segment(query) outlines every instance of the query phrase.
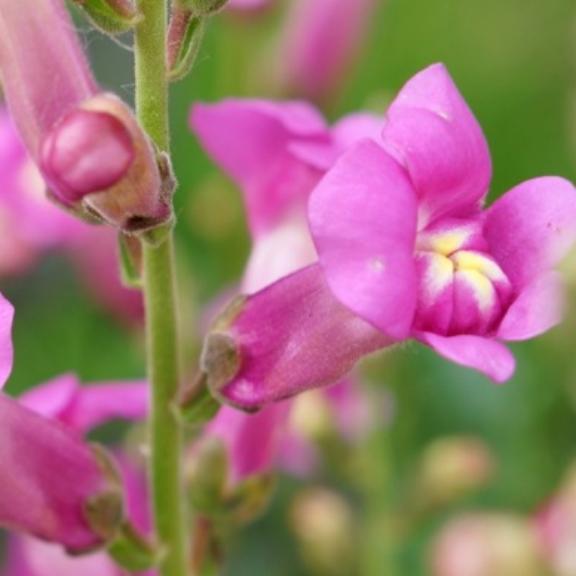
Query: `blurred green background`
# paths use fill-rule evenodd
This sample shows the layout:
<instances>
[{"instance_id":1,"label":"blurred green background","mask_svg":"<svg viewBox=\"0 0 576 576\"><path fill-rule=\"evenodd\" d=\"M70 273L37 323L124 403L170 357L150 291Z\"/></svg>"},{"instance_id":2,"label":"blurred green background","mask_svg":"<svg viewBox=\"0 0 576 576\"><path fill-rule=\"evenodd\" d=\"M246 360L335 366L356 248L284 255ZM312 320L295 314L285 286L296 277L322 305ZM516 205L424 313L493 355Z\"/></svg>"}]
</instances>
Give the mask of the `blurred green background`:
<instances>
[{"instance_id":1,"label":"blurred green background","mask_svg":"<svg viewBox=\"0 0 576 576\"><path fill-rule=\"evenodd\" d=\"M487 508L533 513L552 492L576 454L576 365L573 360L575 313L572 305L564 325L536 341L514 346L519 368L512 382L498 388L480 376L442 360L420 346L410 344L369 363L369 386L386 387L394 397L394 417L390 426L383 423L356 455L342 454L345 466L327 466L307 483L335 488L344 496L356 516L360 575L391 575L391 559L396 563L396 574L415 576L426 573L426 547L431 535L446 517L464 509ZM331 119L364 107L380 109L412 74L434 61L444 61L483 127L491 147L494 166L491 200L519 181L539 175L558 174L574 179L576 164L576 4L571 0L390 0L381 4L359 61L327 113ZM205 157L188 130L187 117L191 102L237 95L266 97L265 81L275 71L269 48L282 24L281 7L253 18L224 14L213 19L192 75L172 88L173 161L180 184L177 196L179 264L183 284L182 325L192 333L202 306L238 280L248 253L248 238L239 194ZM16 305L15 345L16 362L8 390L17 392L66 371L76 371L84 381L143 376L142 339L110 317L88 298L62 259L55 255L45 258L31 276L3 281L2 290ZM423 448L436 438L455 434L476 435L484 440L496 459L495 476L487 486L447 507L425 515L399 538L388 534L394 518L410 514L410 486ZM236 576L267 574L294 576L308 574L289 526L289 507L304 483L283 477L269 514L242 532L233 543L228 574ZM100 82L130 100L132 95L131 53L91 30L78 18ZM575 262L566 266L568 278L576 282Z\"/></svg>"}]
</instances>

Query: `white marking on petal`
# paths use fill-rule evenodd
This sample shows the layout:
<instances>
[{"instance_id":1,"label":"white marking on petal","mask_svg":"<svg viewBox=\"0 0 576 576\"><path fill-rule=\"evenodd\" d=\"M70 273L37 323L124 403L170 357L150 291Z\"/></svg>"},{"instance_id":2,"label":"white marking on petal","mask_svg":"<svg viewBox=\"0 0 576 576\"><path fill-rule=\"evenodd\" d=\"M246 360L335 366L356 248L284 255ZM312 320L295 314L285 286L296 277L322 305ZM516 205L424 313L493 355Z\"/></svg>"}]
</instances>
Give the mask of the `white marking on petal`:
<instances>
[{"instance_id":1,"label":"white marking on petal","mask_svg":"<svg viewBox=\"0 0 576 576\"><path fill-rule=\"evenodd\" d=\"M458 279L464 281L471 289L475 299L481 312L487 312L496 304L496 293L491 281L480 271L472 269L464 269L457 272Z\"/></svg>"},{"instance_id":2,"label":"white marking on petal","mask_svg":"<svg viewBox=\"0 0 576 576\"><path fill-rule=\"evenodd\" d=\"M427 266L424 278L424 292L429 302L433 302L453 280L454 267L451 260L441 255L434 254L426 257Z\"/></svg>"}]
</instances>

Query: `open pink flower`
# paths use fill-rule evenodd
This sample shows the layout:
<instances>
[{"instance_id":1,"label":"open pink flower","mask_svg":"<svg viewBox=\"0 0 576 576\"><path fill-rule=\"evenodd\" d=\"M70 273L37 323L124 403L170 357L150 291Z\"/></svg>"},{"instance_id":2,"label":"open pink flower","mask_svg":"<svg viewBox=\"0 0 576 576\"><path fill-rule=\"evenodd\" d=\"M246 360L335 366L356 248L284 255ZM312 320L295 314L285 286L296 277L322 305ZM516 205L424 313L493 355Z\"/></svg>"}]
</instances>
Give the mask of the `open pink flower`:
<instances>
[{"instance_id":1,"label":"open pink flower","mask_svg":"<svg viewBox=\"0 0 576 576\"><path fill-rule=\"evenodd\" d=\"M518 185L486 210L481 209L491 177L490 154L481 129L442 64L425 69L409 81L389 108L380 140L364 139L341 157L311 193L307 216L320 260L249 297L206 339L205 367L215 393L236 406L253 409L313 387L328 384L343 376L361 356L407 338L416 338L454 362L480 370L499 383L511 377L515 360L502 341L527 339L546 331L560 320L561 285L552 267L563 257L576 239L576 193L571 183L556 177L537 178ZM222 358L227 358L227 368L214 377L214 366L222 367Z\"/></svg>"},{"instance_id":2,"label":"open pink flower","mask_svg":"<svg viewBox=\"0 0 576 576\"><path fill-rule=\"evenodd\" d=\"M379 123L373 116L361 114L346 118L330 129L314 108L299 102L268 102L253 100L228 100L212 105L196 104L191 115L192 127L211 156L242 188L253 240L253 245L240 290L246 294L255 293L282 277L315 261L317 257L308 228L306 217L306 204L311 190L339 155L357 139L377 134ZM251 475L268 471L276 464L292 406L289 402L270 406L256 415L248 415L224 406L206 429L206 434L220 438L227 447L230 458L230 482L234 484ZM298 442L299 450L292 450L292 461L306 456L307 448Z\"/></svg>"}]
</instances>

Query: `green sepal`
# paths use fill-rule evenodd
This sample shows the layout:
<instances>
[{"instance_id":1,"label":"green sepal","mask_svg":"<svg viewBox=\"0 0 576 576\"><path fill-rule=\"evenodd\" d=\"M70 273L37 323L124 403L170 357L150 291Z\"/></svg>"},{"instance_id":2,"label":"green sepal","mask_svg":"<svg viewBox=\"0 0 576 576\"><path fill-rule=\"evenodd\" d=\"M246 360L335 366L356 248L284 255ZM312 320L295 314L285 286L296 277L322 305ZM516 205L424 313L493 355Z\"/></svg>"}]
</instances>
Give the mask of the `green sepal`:
<instances>
[{"instance_id":1,"label":"green sepal","mask_svg":"<svg viewBox=\"0 0 576 576\"><path fill-rule=\"evenodd\" d=\"M185 11L179 11L174 13L171 23L171 29L169 34L170 42L168 58L168 79L171 81L177 81L182 79L188 75L194 64L198 55L204 34L205 23L203 18L193 16L191 12Z\"/></svg>"},{"instance_id":2,"label":"green sepal","mask_svg":"<svg viewBox=\"0 0 576 576\"><path fill-rule=\"evenodd\" d=\"M112 35L125 33L133 29L140 19L138 12L129 0L74 0L76 4L80 6L95 26L104 32Z\"/></svg>"},{"instance_id":3,"label":"green sepal","mask_svg":"<svg viewBox=\"0 0 576 576\"><path fill-rule=\"evenodd\" d=\"M181 419L186 425L193 426L200 426L210 421L220 409L221 405L212 395L206 384L205 374L201 373L200 375L192 385L184 389L179 402L179 414Z\"/></svg>"},{"instance_id":4,"label":"green sepal","mask_svg":"<svg viewBox=\"0 0 576 576\"><path fill-rule=\"evenodd\" d=\"M141 243L137 238L120 233L118 236L118 247L120 266L122 284L128 287L135 288L142 288L143 284L142 279L142 258Z\"/></svg>"},{"instance_id":5,"label":"green sepal","mask_svg":"<svg viewBox=\"0 0 576 576\"><path fill-rule=\"evenodd\" d=\"M217 516L221 513L226 497L226 488L229 462L226 447L220 439L212 437L207 437L199 440L189 463L187 475L190 503L194 511L209 517Z\"/></svg>"},{"instance_id":6,"label":"green sepal","mask_svg":"<svg viewBox=\"0 0 576 576\"><path fill-rule=\"evenodd\" d=\"M109 554L119 566L131 572L139 572L146 571L158 565L161 559L161 551L154 546L150 541L137 532L135 528L129 523L125 523L122 527L118 535L109 545L107 549Z\"/></svg>"},{"instance_id":7,"label":"green sepal","mask_svg":"<svg viewBox=\"0 0 576 576\"><path fill-rule=\"evenodd\" d=\"M212 15L219 11L227 4L229 0L177 0L178 5L187 8L195 15L203 17Z\"/></svg>"},{"instance_id":8,"label":"green sepal","mask_svg":"<svg viewBox=\"0 0 576 576\"><path fill-rule=\"evenodd\" d=\"M267 508L271 499L276 483L276 477L272 474L262 474L249 477L234 488L227 498L226 509L233 519L239 524L245 524L252 521L262 514Z\"/></svg>"}]
</instances>

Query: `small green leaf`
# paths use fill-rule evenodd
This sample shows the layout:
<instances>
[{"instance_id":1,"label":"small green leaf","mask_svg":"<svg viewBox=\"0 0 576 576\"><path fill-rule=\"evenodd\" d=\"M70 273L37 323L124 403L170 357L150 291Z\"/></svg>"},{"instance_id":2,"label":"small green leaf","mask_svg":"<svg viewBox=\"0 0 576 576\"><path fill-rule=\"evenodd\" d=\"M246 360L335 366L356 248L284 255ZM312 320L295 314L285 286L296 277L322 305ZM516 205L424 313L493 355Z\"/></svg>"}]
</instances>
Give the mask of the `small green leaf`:
<instances>
[{"instance_id":1,"label":"small green leaf","mask_svg":"<svg viewBox=\"0 0 576 576\"><path fill-rule=\"evenodd\" d=\"M168 50L168 80L175 81L182 79L190 72L199 52L204 33L204 20L198 17L194 17L190 11L183 9L177 9L173 14L170 24Z\"/></svg>"},{"instance_id":2,"label":"small green leaf","mask_svg":"<svg viewBox=\"0 0 576 576\"><path fill-rule=\"evenodd\" d=\"M123 568L131 572L139 572L146 571L158 565L161 558L161 552L151 542L138 533L134 527L128 523L124 523L118 535L108 547L108 552L117 564Z\"/></svg>"},{"instance_id":3,"label":"small green leaf","mask_svg":"<svg viewBox=\"0 0 576 576\"><path fill-rule=\"evenodd\" d=\"M85 12L96 27L108 34L120 34L131 30L139 22L139 15L131 0L74 0Z\"/></svg>"},{"instance_id":4,"label":"small green leaf","mask_svg":"<svg viewBox=\"0 0 576 576\"><path fill-rule=\"evenodd\" d=\"M221 10L228 2L228 0L177 0L178 4L192 11L194 15L201 16L200 17L212 15Z\"/></svg>"},{"instance_id":5,"label":"small green leaf","mask_svg":"<svg viewBox=\"0 0 576 576\"><path fill-rule=\"evenodd\" d=\"M122 282L126 287L138 288L142 288L142 266L141 245L139 240L133 237L120 233L118 237L119 255Z\"/></svg>"}]
</instances>

